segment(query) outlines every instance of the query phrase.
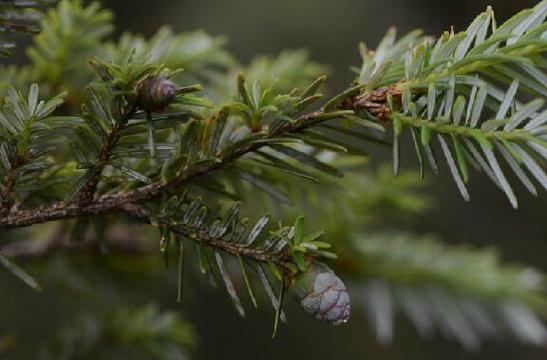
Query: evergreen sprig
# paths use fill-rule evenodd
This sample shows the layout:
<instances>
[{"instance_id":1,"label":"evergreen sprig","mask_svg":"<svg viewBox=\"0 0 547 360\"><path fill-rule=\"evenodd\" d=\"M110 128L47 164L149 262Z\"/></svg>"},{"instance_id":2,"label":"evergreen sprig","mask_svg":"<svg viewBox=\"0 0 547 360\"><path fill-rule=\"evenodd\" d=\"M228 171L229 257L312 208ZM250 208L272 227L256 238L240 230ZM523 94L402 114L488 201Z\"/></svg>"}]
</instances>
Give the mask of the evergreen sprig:
<instances>
[{"instance_id":1,"label":"evergreen sprig","mask_svg":"<svg viewBox=\"0 0 547 360\"><path fill-rule=\"evenodd\" d=\"M101 56L101 41L111 34L113 27L111 23L113 15L109 11L102 9L98 2L92 2L88 6L84 6L82 1L60 1L56 8L50 8L41 25L43 31L34 38L34 45L28 49L28 55L32 63L31 70L33 81L46 83L50 87L54 89L63 89L75 93L93 79L91 71L82 71L82 65L94 56Z\"/></svg>"},{"instance_id":2,"label":"evergreen sprig","mask_svg":"<svg viewBox=\"0 0 547 360\"><path fill-rule=\"evenodd\" d=\"M407 317L415 328L422 336L427 337L439 332L448 338L453 338L470 350L477 350L485 339L514 336L524 343L541 344L547 340L547 329L533 312L538 310L543 313L547 304L542 294L545 284L544 276L532 268L500 265L498 254L492 250L477 251L465 246L445 246L430 237L417 237L407 234L392 234L369 234L356 236L354 247L356 258L354 264L360 267L360 272L370 279L364 283L356 284L360 299L360 304L366 308L370 321L376 332L379 342L390 342L393 336L393 325L395 313L399 311Z\"/></svg>"},{"instance_id":3,"label":"evergreen sprig","mask_svg":"<svg viewBox=\"0 0 547 360\"><path fill-rule=\"evenodd\" d=\"M59 166L51 162L49 156L60 139L58 135L47 124L49 115L59 106L63 103L64 94L59 95L48 101L39 100L39 87L35 83L29 88L28 96L24 96L14 89L10 90L0 114L0 154L1 160L0 175L3 179L0 190L1 213L6 213L16 200L21 201L29 197L35 192L42 190L48 186L48 173L52 173L52 167Z\"/></svg>"},{"instance_id":4,"label":"evergreen sprig","mask_svg":"<svg viewBox=\"0 0 547 360\"><path fill-rule=\"evenodd\" d=\"M544 36L547 3L543 0L535 8L524 10L500 26L497 25L491 8L477 17L466 30L459 33L445 32L436 42L416 31L395 42L395 32L391 29L374 53L362 46L363 63L356 84L365 91L351 100L348 105L353 108L363 108L375 117L392 123L394 135L393 145L394 171L398 172L400 155L399 140L405 128L410 130L422 173L427 162L435 173L439 170L438 159L432 146L437 141L463 199L470 200L466 185L469 178L469 166L485 172L506 195L513 207L517 207L517 198L498 160L502 157L511 170L532 194L537 195L536 187L529 178L527 171L546 189L547 177L544 170L547 146L544 127L546 120L544 98L547 92L544 70L544 56L547 46ZM540 96L533 100L526 100L530 96Z\"/></svg>"}]
</instances>

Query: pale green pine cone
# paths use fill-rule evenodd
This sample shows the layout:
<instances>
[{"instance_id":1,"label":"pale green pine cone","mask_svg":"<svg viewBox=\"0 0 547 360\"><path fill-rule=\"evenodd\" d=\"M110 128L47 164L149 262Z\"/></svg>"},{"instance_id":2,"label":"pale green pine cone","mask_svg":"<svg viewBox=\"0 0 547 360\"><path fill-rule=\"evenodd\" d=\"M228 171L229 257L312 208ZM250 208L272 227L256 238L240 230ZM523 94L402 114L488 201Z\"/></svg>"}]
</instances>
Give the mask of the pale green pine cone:
<instances>
[{"instance_id":1,"label":"pale green pine cone","mask_svg":"<svg viewBox=\"0 0 547 360\"><path fill-rule=\"evenodd\" d=\"M347 322L350 315L350 303L348 294L344 284L329 267L322 263L316 261L310 265L308 270L300 274L296 277L291 289L296 300L304 310L315 315L317 319L337 325Z\"/></svg>"}]
</instances>

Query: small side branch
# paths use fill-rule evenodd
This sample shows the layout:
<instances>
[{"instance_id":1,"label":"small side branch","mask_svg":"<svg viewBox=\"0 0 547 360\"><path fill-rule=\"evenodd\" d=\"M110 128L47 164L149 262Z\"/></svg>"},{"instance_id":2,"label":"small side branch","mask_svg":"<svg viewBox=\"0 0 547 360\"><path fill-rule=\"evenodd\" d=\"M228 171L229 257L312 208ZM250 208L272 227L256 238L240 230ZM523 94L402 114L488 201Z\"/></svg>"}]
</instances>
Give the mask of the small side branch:
<instances>
[{"instance_id":1,"label":"small side branch","mask_svg":"<svg viewBox=\"0 0 547 360\"><path fill-rule=\"evenodd\" d=\"M260 262L272 262L287 270L292 263L290 256L284 252L276 254L270 254L258 248L249 247L244 244L227 241L222 238L212 237L210 234L191 225L186 225L178 224L168 217L160 217L155 220L154 224L168 228L174 233L191 240L204 243L204 245L218 249L230 254L243 257L252 260ZM123 206L123 210L128 214L142 222L148 224L152 224L151 219L151 214L149 210L142 206L133 204L128 204Z\"/></svg>"},{"instance_id":2,"label":"small side branch","mask_svg":"<svg viewBox=\"0 0 547 360\"><path fill-rule=\"evenodd\" d=\"M99 152L94 170L95 176L91 177L84 186L77 198L73 201L80 205L87 205L91 203L95 194L104 169L110 160L112 152L121 137L121 131L125 128L130 118L136 113L136 107L132 106L126 110L124 115L116 123L113 127L106 141L103 145Z\"/></svg>"}]
</instances>

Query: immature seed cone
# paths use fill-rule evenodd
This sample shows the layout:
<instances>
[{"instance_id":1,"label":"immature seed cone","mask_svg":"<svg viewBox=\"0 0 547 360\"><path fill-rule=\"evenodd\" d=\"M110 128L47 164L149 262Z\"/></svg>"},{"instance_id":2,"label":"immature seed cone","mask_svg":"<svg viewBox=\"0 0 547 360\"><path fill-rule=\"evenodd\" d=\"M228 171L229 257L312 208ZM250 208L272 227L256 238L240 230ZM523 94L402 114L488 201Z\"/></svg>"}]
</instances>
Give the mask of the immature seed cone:
<instances>
[{"instance_id":1,"label":"immature seed cone","mask_svg":"<svg viewBox=\"0 0 547 360\"><path fill-rule=\"evenodd\" d=\"M164 76L158 75L154 75L148 77L140 82L137 88L138 98L137 100L139 107L147 111L153 112L162 111L172 102L176 95L177 89L176 85L170 80Z\"/></svg>"},{"instance_id":2,"label":"immature seed cone","mask_svg":"<svg viewBox=\"0 0 547 360\"><path fill-rule=\"evenodd\" d=\"M347 322L350 315L350 305L349 298L344 284L329 267L322 263L315 261L308 270L300 274L296 277L291 289L294 296L303 309L310 313L314 314L316 318L337 325Z\"/></svg>"}]
</instances>

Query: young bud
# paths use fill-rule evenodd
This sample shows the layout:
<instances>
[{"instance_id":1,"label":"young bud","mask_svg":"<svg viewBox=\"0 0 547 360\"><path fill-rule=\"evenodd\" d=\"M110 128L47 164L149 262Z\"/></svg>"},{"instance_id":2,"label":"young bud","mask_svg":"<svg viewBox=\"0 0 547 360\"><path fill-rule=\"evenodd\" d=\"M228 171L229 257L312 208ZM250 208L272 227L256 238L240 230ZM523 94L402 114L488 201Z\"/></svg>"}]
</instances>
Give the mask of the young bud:
<instances>
[{"instance_id":1,"label":"young bud","mask_svg":"<svg viewBox=\"0 0 547 360\"><path fill-rule=\"evenodd\" d=\"M296 277L291 289L298 303L308 312L314 314L316 318L337 325L348 321L350 314L350 307L349 298L344 284L329 267L322 263L315 261L308 270L300 274Z\"/></svg>"},{"instance_id":2,"label":"young bud","mask_svg":"<svg viewBox=\"0 0 547 360\"><path fill-rule=\"evenodd\" d=\"M176 85L170 80L164 76L158 75L150 76L140 82L137 88L138 100L137 98L138 104L144 110L152 112L162 111L172 102L176 95L177 91Z\"/></svg>"}]
</instances>

